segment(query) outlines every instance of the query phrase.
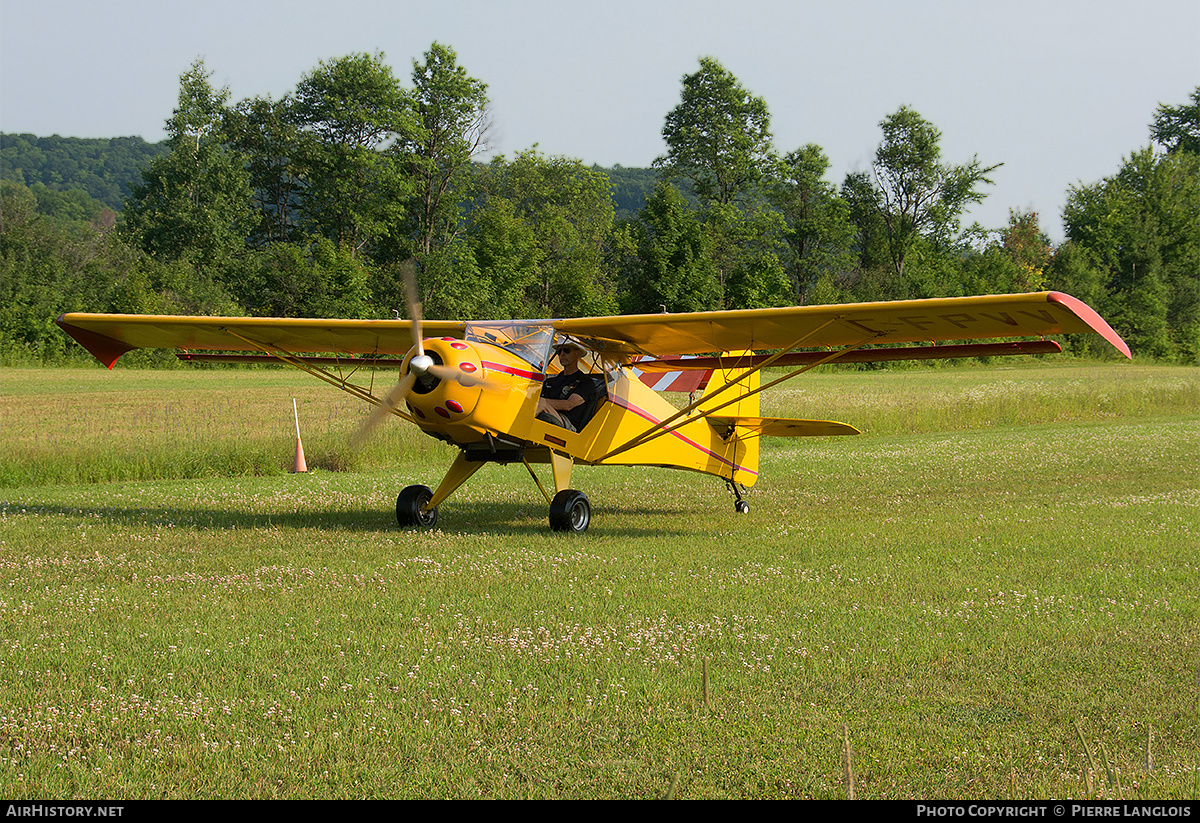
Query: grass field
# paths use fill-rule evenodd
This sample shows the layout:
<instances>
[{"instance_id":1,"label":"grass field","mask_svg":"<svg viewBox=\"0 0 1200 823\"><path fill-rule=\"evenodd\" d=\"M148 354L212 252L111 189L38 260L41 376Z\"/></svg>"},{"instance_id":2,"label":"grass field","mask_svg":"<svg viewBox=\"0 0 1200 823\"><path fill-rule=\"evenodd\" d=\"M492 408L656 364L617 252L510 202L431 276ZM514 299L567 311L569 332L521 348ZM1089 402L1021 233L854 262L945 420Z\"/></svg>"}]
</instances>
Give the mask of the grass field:
<instances>
[{"instance_id":1,"label":"grass field","mask_svg":"<svg viewBox=\"0 0 1200 823\"><path fill-rule=\"evenodd\" d=\"M765 397L764 414L841 419L865 430L860 438L766 441L750 516L738 516L719 480L661 470L578 468L574 480L595 506L590 532L568 537L548 531L545 503L521 467L487 467L443 507L437 531L399 531L391 511L399 487L439 479L453 453L397 424L359 453L344 445L366 409L303 376L276 371L3 370L0 381L0 792L7 799L176 797L815 798L1197 798L1200 777L1200 368L1068 363L813 374ZM296 398L311 473L288 474L295 446L292 399Z\"/></svg>"}]
</instances>

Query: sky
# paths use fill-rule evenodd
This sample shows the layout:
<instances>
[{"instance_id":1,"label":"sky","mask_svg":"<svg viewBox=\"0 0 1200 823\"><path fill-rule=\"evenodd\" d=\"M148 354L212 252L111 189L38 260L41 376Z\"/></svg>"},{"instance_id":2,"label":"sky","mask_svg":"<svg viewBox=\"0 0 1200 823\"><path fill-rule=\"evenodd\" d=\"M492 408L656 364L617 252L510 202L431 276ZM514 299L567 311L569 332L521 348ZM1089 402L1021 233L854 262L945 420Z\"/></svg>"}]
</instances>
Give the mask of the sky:
<instances>
[{"instance_id":1,"label":"sky","mask_svg":"<svg viewBox=\"0 0 1200 823\"><path fill-rule=\"evenodd\" d=\"M435 41L453 48L468 74L489 84L493 153L510 156L535 146L544 155L576 158L588 165L646 167L666 152L661 133L665 117L679 101L683 77L696 71L701 57L714 57L769 108L776 150L783 153L815 142L830 160L829 182L840 185L849 172L868 171L881 138L879 122L902 106L913 108L941 131L944 163L1003 163L968 219L999 230L1013 210L1039 213L1042 229L1055 243L1062 240L1061 213L1071 185L1088 185L1115 173L1128 155L1150 145L1149 126L1159 104L1184 105L1200 82L1200 3L1195 0L910 0L901 3L878 0L615 0L581 3L570 0L322 0L209 0L184 4L159 0L0 0L0 132L81 137L138 136L157 143L178 98L179 78L198 57L234 100L285 96L319 63L355 53L380 54L406 87L413 67Z\"/></svg>"}]
</instances>

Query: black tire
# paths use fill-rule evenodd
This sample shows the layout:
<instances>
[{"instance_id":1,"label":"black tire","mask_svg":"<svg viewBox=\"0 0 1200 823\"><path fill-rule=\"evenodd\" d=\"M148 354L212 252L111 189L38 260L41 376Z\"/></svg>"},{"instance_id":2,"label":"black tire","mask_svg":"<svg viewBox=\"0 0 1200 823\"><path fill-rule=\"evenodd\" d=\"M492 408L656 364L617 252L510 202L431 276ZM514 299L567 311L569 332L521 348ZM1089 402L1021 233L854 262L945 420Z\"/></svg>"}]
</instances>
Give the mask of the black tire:
<instances>
[{"instance_id":1,"label":"black tire","mask_svg":"<svg viewBox=\"0 0 1200 823\"><path fill-rule=\"evenodd\" d=\"M581 533L587 530L590 523L590 504L586 495L579 491L569 489L558 492L552 501L549 512L549 519L552 530L559 532Z\"/></svg>"},{"instance_id":2,"label":"black tire","mask_svg":"<svg viewBox=\"0 0 1200 823\"><path fill-rule=\"evenodd\" d=\"M748 514L750 510L749 504L745 500L740 500L735 503L735 511L739 514Z\"/></svg>"},{"instance_id":3,"label":"black tire","mask_svg":"<svg viewBox=\"0 0 1200 823\"><path fill-rule=\"evenodd\" d=\"M396 504L396 515L399 526L404 527L417 526L427 528L433 527L436 523L438 512L437 508L426 511L423 507L432 499L433 493L428 487L421 485L412 485L404 489L398 496Z\"/></svg>"}]
</instances>

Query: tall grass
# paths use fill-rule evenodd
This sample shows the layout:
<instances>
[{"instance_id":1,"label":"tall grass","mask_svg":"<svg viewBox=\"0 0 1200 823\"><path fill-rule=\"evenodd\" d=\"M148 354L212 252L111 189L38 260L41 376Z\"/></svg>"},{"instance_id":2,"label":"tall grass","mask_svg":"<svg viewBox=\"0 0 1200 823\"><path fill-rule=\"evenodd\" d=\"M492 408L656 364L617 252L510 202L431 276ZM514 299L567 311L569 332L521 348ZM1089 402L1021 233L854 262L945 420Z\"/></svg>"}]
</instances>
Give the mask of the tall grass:
<instances>
[{"instance_id":1,"label":"tall grass","mask_svg":"<svg viewBox=\"0 0 1200 823\"><path fill-rule=\"evenodd\" d=\"M965 366L928 370L841 372L806 375L763 396L764 413L801 416L824 416L852 423L871 435L977 429L1062 422L1080 422L1195 414L1200 412L1200 369L1117 364L1027 363L1016 365Z\"/></svg>"},{"instance_id":2,"label":"tall grass","mask_svg":"<svg viewBox=\"0 0 1200 823\"><path fill-rule=\"evenodd\" d=\"M308 466L335 471L382 469L401 460L423 458L439 464L450 460L451 451L401 422L381 427L363 448L352 449L348 441L370 411L367 405L303 374L274 370L106 370L94 368L30 369L0 370L0 487L35 485L280 474L293 464L295 441L292 400L296 398ZM1194 414L1200 409L1200 369L1095 364L808 374L763 396L764 414L843 420L872 436L1064 422Z\"/></svg>"},{"instance_id":3,"label":"tall grass","mask_svg":"<svg viewBox=\"0 0 1200 823\"><path fill-rule=\"evenodd\" d=\"M442 453L436 443L405 424L385 426L361 448L350 447L350 437L370 411L368 405L306 376L274 370L115 370L111 372L93 368L7 369L0 373L0 487L50 484L283 474L293 465L296 437L292 400L296 401L306 459L310 468L340 471L385 465L415 454Z\"/></svg>"}]
</instances>

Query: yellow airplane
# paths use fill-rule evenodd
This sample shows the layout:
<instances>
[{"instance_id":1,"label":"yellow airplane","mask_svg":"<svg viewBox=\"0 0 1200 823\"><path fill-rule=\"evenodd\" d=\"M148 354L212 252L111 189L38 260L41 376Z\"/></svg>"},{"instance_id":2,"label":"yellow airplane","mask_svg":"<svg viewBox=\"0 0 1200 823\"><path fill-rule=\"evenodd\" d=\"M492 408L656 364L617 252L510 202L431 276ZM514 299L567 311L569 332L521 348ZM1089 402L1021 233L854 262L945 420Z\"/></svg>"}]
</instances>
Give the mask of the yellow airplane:
<instances>
[{"instance_id":1,"label":"yellow airplane","mask_svg":"<svg viewBox=\"0 0 1200 823\"><path fill-rule=\"evenodd\" d=\"M280 361L299 368L376 406L360 435L391 414L458 448L458 455L436 489L412 484L399 493L395 510L400 526L434 526L440 504L487 463L523 463L549 502L549 523L555 531L584 532L592 519L588 496L570 486L575 464L667 467L711 474L727 482L739 513L750 511L741 491L758 480L758 438L858 434L846 423L761 417L759 393L822 364L1051 353L1062 350L1045 335L1096 332L1129 358L1129 347L1095 311L1068 294L1034 293L858 304L540 320L421 321L419 305L410 299L410 320L375 320L159 316L71 313L57 318L58 325L110 368L124 352L140 348L173 348L186 360ZM699 398L678 409L649 386L657 376L688 370L702 370L709 379ZM397 383L380 397L375 394L377 373L397 369ZM539 480L534 464L550 464L553 493Z\"/></svg>"}]
</instances>

